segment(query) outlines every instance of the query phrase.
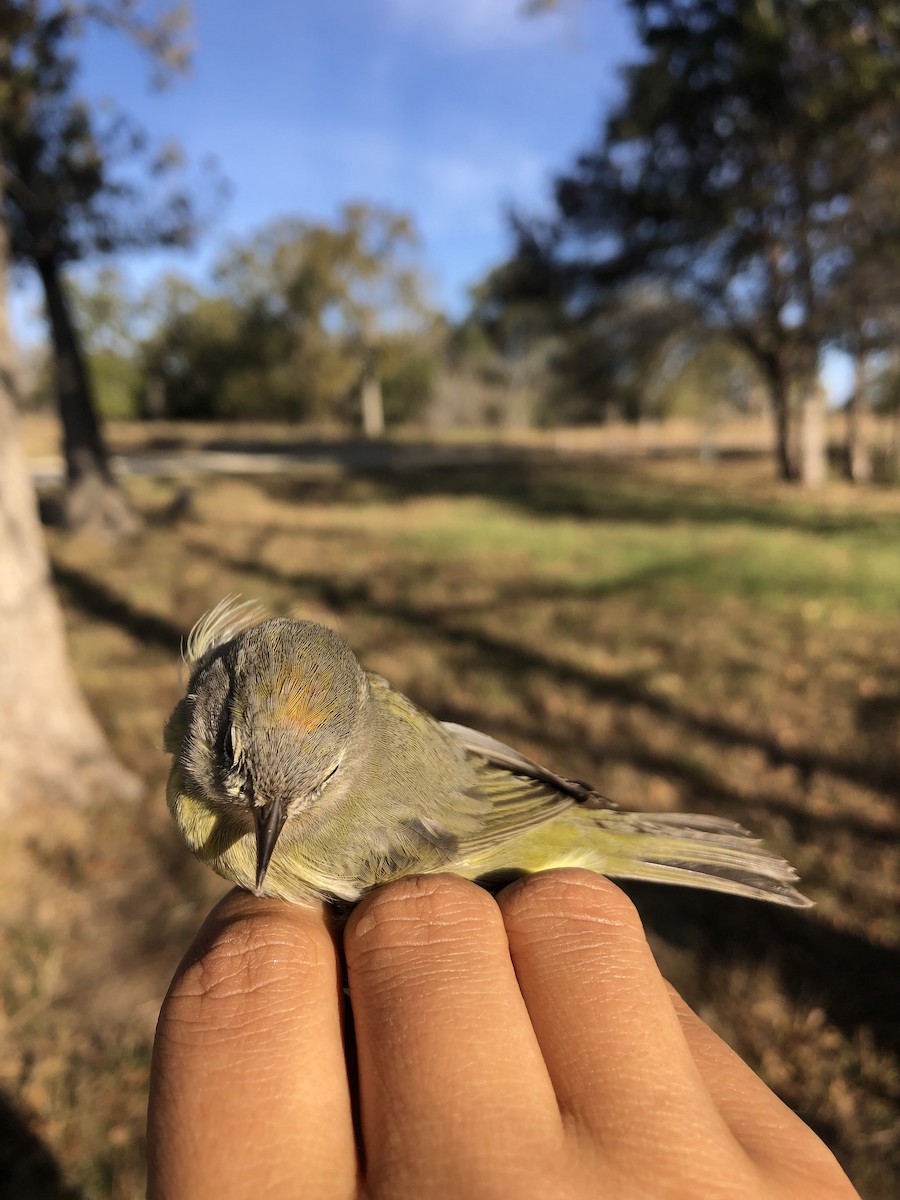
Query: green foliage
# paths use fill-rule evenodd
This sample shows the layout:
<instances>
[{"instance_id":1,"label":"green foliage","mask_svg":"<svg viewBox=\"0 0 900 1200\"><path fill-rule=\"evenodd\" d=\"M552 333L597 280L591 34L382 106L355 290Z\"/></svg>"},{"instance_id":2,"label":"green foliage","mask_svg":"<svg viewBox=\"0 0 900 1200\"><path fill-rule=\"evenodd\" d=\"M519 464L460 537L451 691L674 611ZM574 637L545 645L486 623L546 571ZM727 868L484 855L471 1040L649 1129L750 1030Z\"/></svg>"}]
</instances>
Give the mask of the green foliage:
<instances>
[{"instance_id":1,"label":"green foliage","mask_svg":"<svg viewBox=\"0 0 900 1200\"><path fill-rule=\"evenodd\" d=\"M150 340L144 350L144 370L148 379L162 380L165 391L165 414L174 417L212 418L217 415L217 406L229 368L238 360L239 314L226 300L204 297L182 281L169 278L165 285L176 293L169 317Z\"/></svg>"},{"instance_id":2,"label":"green foliage","mask_svg":"<svg viewBox=\"0 0 900 1200\"><path fill-rule=\"evenodd\" d=\"M464 320L447 331L443 355L449 373L463 391L470 393L470 401L459 416L493 426L531 424L540 398L548 392L551 377L550 364L560 338L565 335L566 319L552 296L528 288L519 271L516 259L492 270L470 291L471 307Z\"/></svg>"},{"instance_id":3,"label":"green foliage","mask_svg":"<svg viewBox=\"0 0 900 1200\"><path fill-rule=\"evenodd\" d=\"M90 356L89 367L99 413L104 419L133 419L140 415L142 377L139 368L132 359L121 356L110 350L102 350Z\"/></svg>"},{"instance_id":4,"label":"green foliage","mask_svg":"<svg viewBox=\"0 0 900 1200\"><path fill-rule=\"evenodd\" d=\"M437 364L434 356L417 349L416 343L400 342L393 347L394 355L385 361L382 379L384 409L386 421L391 424L401 424L414 420L418 417L433 394L437 369Z\"/></svg>"},{"instance_id":5,"label":"green foliage","mask_svg":"<svg viewBox=\"0 0 900 1200\"><path fill-rule=\"evenodd\" d=\"M429 397L433 368L433 317L423 300L423 286L416 262L417 241L409 218L388 210L359 204L346 206L336 226L287 218L272 222L245 241L231 243L216 265L214 290L207 295L181 280L169 279L163 287L153 318L155 329L144 347L145 374L165 385L165 414L176 417L355 420L358 390L366 370L381 377L387 416L396 421L409 419Z\"/></svg>"},{"instance_id":6,"label":"green foliage","mask_svg":"<svg viewBox=\"0 0 900 1200\"><path fill-rule=\"evenodd\" d=\"M103 349L113 351L124 357L133 353L139 339L139 328L144 318L145 303L136 296L129 282L119 268L105 264L90 276L70 277L67 281L66 290L83 346L90 355Z\"/></svg>"},{"instance_id":7,"label":"green foliage","mask_svg":"<svg viewBox=\"0 0 900 1200\"><path fill-rule=\"evenodd\" d=\"M844 0L786 0L751 4L735 0L629 0L644 52L625 72L625 97L606 122L601 137L556 184L557 219L549 227L536 221L521 231L517 270L578 315L611 305L621 290L643 280L673 290L692 304L706 324L732 338L756 359L779 417L783 469L790 474L787 432L791 393L809 389L824 345L871 348L891 341L900 301L900 131L895 103L900 81L900 10L887 0L852 5Z\"/></svg>"},{"instance_id":8,"label":"green foliage","mask_svg":"<svg viewBox=\"0 0 900 1200\"><path fill-rule=\"evenodd\" d=\"M692 308L658 287L637 286L622 292L613 304L598 308L583 319L573 321L551 362L552 379L544 407L545 419L575 423L605 421L614 417L635 422L644 418L668 415L670 385L696 351L690 320Z\"/></svg>"},{"instance_id":9,"label":"green foliage","mask_svg":"<svg viewBox=\"0 0 900 1200\"><path fill-rule=\"evenodd\" d=\"M761 410L763 398L761 378L751 358L731 341L721 337L708 337L689 347L686 359L677 365L661 397L661 415L692 418L698 420L710 420L726 413L745 413Z\"/></svg>"},{"instance_id":10,"label":"green foliage","mask_svg":"<svg viewBox=\"0 0 900 1200\"><path fill-rule=\"evenodd\" d=\"M900 414L900 364L895 360L884 364L873 380L873 409L877 412L885 414Z\"/></svg>"},{"instance_id":11,"label":"green foliage","mask_svg":"<svg viewBox=\"0 0 900 1200\"><path fill-rule=\"evenodd\" d=\"M13 256L28 263L51 259L56 265L123 248L187 244L197 232L198 217L180 178L181 158L176 146L150 148L142 131L123 115L108 107L91 109L77 92L75 42L89 18L120 29L150 51L157 71L166 73L184 64L186 49L182 35L185 10L183 5L150 19L143 18L135 0L113 0L85 7L37 3L32 0L1 0L0 21L5 36L0 43L0 160L3 168L2 215L10 231Z\"/></svg>"},{"instance_id":12,"label":"green foliage","mask_svg":"<svg viewBox=\"0 0 900 1200\"><path fill-rule=\"evenodd\" d=\"M695 306L664 286L640 281L616 290L606 303L597 302L581 314L572 314L554 293L548 278L539 287L520 259L495 270L473 292L473 306L467 318L453 332L448 345L448 361L486 383L505 388L523 375L538 397L537 418L544 425L604 423L612 419L631 421L675 415L705 418L714 410L746 411L749 393L760 384L746 353L708 329Z\"/></svg>"}]
</instances>

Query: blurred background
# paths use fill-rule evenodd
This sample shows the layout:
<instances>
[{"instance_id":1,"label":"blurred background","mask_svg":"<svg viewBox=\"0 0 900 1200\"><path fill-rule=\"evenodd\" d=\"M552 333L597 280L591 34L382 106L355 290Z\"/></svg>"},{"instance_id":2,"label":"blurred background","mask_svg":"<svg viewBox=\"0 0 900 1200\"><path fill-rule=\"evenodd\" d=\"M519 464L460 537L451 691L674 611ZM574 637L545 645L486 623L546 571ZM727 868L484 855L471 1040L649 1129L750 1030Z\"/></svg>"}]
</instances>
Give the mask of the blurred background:
<instances>
[{"instance_id":1,"label":"blurred background","mask_svg":"<svg viewBox=\"0 0 900 1200\"><path fill-rule=\"evenodd\" d=\"M900 816L897 801L900 734L900 5L829 0L405 0L240 4L0 0L0 928L0 1192L17 1200L129 1200L143 1195L143 1133L151 1037L165 986L200 919L225 886L182 850L165 809L161 726L185 684L179 645L194 621L228 592L338 627L364 661L440 717L477 726L637 810L710 812L744 822L796 865L816 908L803 914L687 891L631 886L664 971L692 1005L832 1147L866 1200L891 1200L900 1184Z\"/></svg>"}]
</instances>

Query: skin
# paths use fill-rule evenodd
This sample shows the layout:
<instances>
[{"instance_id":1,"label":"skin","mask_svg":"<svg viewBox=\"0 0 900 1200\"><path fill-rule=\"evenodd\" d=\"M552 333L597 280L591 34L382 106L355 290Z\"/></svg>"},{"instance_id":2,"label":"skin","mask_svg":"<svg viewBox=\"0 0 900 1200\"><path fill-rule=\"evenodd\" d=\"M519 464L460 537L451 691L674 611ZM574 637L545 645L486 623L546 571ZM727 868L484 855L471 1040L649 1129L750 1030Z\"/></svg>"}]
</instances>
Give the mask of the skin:
<instances>
[{"instance_id":1,"label":"skin","mask_svg":"<svg viewBox=\"0 0 900 1200\"><path fill-rule=\"evenodd\" d=\"M161 1012L153 1058L149 1120L149 1200L227 1200L234 1197L402 1200L473 1198L656 1200L852 1200L856 1193L825 1146L686 1005L659 974L631 902L609 881L582 870L563 870L534 875L507 888L496 900L461 878L430 876L388 884L360 902L342 930L323 907L300 907L233 892L214 910L179 968ZM355 1025L355 1049L343 1028L342 961L345 967Z\"/></svg>"}]
</instances>

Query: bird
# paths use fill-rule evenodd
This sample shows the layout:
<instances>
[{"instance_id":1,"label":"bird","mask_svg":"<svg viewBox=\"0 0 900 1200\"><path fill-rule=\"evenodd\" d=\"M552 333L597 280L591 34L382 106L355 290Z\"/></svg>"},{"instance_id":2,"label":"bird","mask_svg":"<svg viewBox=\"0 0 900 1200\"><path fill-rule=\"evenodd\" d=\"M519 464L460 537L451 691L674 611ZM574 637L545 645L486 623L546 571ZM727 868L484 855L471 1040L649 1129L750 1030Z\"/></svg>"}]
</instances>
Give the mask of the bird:
<instances>
[{"instance_id":1,"label":"bird","mask_svg":"<svg viewBox=\"0 0 900 1200\"><path fill-rule=\"evenodd\" d=\"M560 775L484 732L433 717L375 672L365 669L344 638L327 626L295 617L267 617L256 603L231 596L219 603L192 628L183 653L190 672L187 689L166 723L163 745L172 758L166 804L187 847L218 874L254 894L301 904L323 901L346 907L381 885L409 875L452 873L489 887L555 867L582 867L609 877L688 886L800 908L813 903L796 888L797 872L739 824L713 815L635 812L621 809L586 783Z\"/></svg>"}]
</instances>

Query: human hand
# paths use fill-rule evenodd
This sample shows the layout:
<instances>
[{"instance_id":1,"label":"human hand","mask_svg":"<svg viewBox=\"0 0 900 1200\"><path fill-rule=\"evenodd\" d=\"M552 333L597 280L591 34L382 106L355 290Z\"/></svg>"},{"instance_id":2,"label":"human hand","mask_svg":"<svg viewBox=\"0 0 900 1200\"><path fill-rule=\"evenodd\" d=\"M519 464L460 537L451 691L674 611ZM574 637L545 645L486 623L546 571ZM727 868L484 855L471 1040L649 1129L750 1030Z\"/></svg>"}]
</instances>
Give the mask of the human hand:
<instances>
[{"instance_id":1,"label":"human hand","mask_svg":"<svg viewBox=\"0 0 900 1200\"><path fill-rule=\"evenodd\" d=\"M507 888L496 900L473 885L452 877L419 877L384 886L356 906L342 932L357 1051L347 1054L341 981L341 930L322 908L302 908L233 892L214 909L179 968L162 1009L154 1051L149 1118L149 1200L227 1200L244 1197L397 1200L632 1198L778 1200L850 1200L858 1196L826 1147L686 1005L661 977L630 901L610 882L587 872L568 870L533 875Z\"/></svg>"}]
</instances>

